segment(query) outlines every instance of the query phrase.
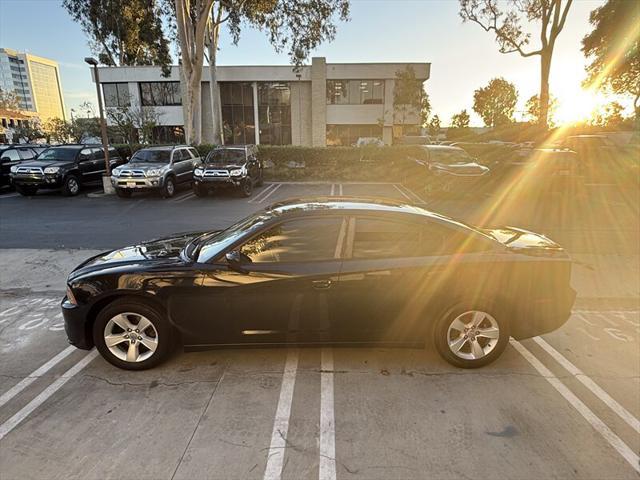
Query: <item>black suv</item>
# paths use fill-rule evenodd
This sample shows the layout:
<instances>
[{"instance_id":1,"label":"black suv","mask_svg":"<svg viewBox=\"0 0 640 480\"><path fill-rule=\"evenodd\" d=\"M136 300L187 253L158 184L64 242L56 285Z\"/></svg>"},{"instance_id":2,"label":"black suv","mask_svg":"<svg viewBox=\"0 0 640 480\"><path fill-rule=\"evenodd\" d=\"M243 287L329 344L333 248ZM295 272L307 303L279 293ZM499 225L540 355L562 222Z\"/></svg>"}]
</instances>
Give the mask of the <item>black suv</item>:
<instances>
[{"instance_id":1,"label":"black suv","mask_svg":"<svg viewBox=\"0 0 640 480\"><path fill-rule=\"evenodd\" d=\"M245 197L251 196L254 186L261 186L263 182L263 166L257 155L257 147L253 145L232 145L212 149L201 164L196 166L193 171L193 191L198 196L205 196L211 190L218 188L230 187L236 189Z\"/></svg>"},{"instance_id":2,"label":"black suv","mask_svg":"<svg viewBox=\"0 0 640 480\"><path fill-rule=\"evenodd\" d=\"M97 185L102 183L102 176L105 171L105 159L103 147L94 145L62 145L48 148L40 154L36 160L24 162L11 168L11 179L18 192L24 195L34 195L38 189L60 189L64 195L71 196L77 195L82 187L91 184ZM124 162L114 148L109 148L110 165L113 169Z\"/></svg>"},{"instance_id":3,"label":"black suv","mask_svg":"<svg viewBox=\"0 0 640 480\"><path fill-rule=\"evenodd\" d=\"M37 145L19 144L13 145L0 145L0 187L10 185L10 171L11 167L17 165L22 162L35 159L38 155L48 147L45 145Z\"/></svg>"}]
</instances>

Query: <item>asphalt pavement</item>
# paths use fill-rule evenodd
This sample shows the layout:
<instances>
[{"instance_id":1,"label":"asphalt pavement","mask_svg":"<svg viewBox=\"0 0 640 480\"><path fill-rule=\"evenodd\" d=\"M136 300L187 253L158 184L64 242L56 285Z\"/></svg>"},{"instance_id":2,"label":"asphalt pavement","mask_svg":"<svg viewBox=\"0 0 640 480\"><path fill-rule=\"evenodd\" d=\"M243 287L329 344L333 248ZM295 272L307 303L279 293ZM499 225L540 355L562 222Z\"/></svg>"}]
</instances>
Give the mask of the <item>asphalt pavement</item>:
<instances>
[{"instance_id":1,"label":"asphalt pavement","mask_svg":"<svg viewBox=\"0 0 640 480\"><path fill-rule=\"evenodd\" d=\"M168 201L152 195L137 195L130 199L82 195L73 199L45 193L27 199L8 192L0 196L0 362L0 477L4 479L245 479L382 479L537 478L640 479L640 309L638 303L639 249L638 206L633 197L616 191L594 193L587 201L518 201L499 195L460 199L430 198L406 185L346 183L269 183L248 199L222 193L201 199L184 190ZM330 195L386 195L466 220L489 225L506 224L542 231L563 244L574 258L586 260L574 270L581 299L568 323L554 333L519 342L514 341L494 364L476 371L456 370L430 350L377 348L229 349L177 354L160 367L140 373L118 370L91 352L78 351L66 343L59 306L66 271L91 253L177 232L221 228L274 201L297 196Z\"/></svg>"}]
</instances>

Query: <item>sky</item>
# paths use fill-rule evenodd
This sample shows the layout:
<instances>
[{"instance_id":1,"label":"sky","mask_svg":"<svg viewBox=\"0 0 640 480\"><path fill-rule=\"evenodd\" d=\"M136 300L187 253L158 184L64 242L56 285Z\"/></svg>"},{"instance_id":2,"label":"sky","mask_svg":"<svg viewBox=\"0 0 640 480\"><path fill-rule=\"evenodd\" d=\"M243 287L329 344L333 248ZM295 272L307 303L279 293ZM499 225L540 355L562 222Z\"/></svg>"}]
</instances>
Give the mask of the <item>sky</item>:
<instances>
[{"instance_id":1,"label":"sky","mask_svg":"<svg viewBox=\"0 0 640 480\"><path fill-rule=\"evenodd\" d=\"M520 118L526 100L539 91L539 56L523 58L516 54L500 54L493 36L472 23L463 23L458 14L458 0L351 0L351 21L338 24L337 35L333 42L323 43L311 56L325 56L328 62L431 62L431 78L424 84L432 105L432 113L438 115L444 125L448 125L452 115L465 108L472 116L472 125L480 126L482 122L472 110L474 90L487 84L491 78L502 77L516 84L520 97L515 118ZM0 0L0 47L10 48L53 59L59 63L67 111L86 101L96 104L96 95L84 57L91 55L86 38L79 25L73 22L59 0ZM580 41L591 29L588 20L589 12L603 4L605 0L575 0L563 31L559 36L553 60L551 76L551 93L566 103L560 107L559 116L568 117L589 103L580 86L585 76L584 68L586 61L580 49ZM276 53L262 32L245 27L238 45L233 45L227 33L222 35L219 65L238 65L289 64L286 53ZM536 46L534 35L532 45Z\"/></svg>"}]
</instances>

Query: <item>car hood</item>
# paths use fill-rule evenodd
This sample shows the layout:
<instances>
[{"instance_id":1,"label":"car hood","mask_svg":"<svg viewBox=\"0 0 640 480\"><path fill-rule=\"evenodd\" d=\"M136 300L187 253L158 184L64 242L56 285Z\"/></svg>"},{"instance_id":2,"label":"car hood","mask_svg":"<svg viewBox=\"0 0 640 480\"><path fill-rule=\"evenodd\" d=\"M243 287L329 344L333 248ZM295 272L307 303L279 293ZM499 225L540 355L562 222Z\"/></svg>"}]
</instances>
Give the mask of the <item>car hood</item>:
<instances>
[{"instance_id":1,"label":"car hood","mask_svg":"<svg viewBox=\"0 0 640 480\"><path fill-rule=\"evenodd\" d=\"M467 175L480 176L488 173L490 169L483 165L473 162L446 164L434 162L430 164L430 169L443 171L459 175Z\"/></svg>"},{"instance_id":2,"label":"car hood","mask_svg":"<svg viewBox=\"0 0 640 480\"><path fill-rule=\"evenodd\" d=\"M165 162L139 162L141 163L133 162L128 162L120 167L121 170L126 169L134 169L146 171L152 169L160 169L168 166L169 164Z\"/></svg>"},{"instance_id":3,"label":"car hood","mask_svg":"<svg viewBox=\"0 0 640 480\"><path fill-rule=\"evenodd\" d=\"M43 169L47 167L61 167L69 165L74 162L68 161L42 160L31 160L29 161L21 162L19 166L22 167L41 168Z\"/></svg>"},{"instance_id":4,"label":"car hood","mask_svg":"<svg viewBox=\"0 0 640 480\"><path fill-rule=\"evenodd\" d=\"M238 169L242 168L245 164L239 164L237 163L231 162L229 163L205 163L204 162L203 167L207 169L224 169L229 170Z\"/></svg>"},{"instance_id":5,"label":"car hood","mask_svg":"<svg viewBox=\"0 0 640 480\"><path fill-rule=\"evenodd\" d=\"M70 281L80 276L102 270L133 265L170 263L178 261L182 261L180 253L187 243L204 232L189 232L179 234L166 238L158 239L101 253L88 259L73 270L69 277Z\"/></svg>"},{"instance_id":6,"label":"car hood","mask_svg":"<svg viewBox=\"0 0 640 480\"><path fill-rule=\"evenodd\" d=\"M482 229L480 230L492 237L510 249L521 251L531 250L544 251L552 251L559 252L563 251L562 247L545 236L541 234L518 228L512 227L501 227L503 228Z\"/></svg>"}]
</instances>

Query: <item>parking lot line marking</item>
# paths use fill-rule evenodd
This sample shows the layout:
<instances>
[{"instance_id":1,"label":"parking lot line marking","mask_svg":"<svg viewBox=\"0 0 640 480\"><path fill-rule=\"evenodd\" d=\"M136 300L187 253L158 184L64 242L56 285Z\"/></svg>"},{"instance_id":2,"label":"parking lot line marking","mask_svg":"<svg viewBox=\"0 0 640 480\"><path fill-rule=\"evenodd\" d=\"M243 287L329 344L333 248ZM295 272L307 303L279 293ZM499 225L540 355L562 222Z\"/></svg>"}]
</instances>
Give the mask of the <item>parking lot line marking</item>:
<instances>
[{"instance_id":1,"label":"parking lot line marking","mask_svg":"<svg viewBox=\"0 0 640 480\"><path fill-rule=\"evenodd\" d=\"M570 373L596 396L603 402L637 432L640 433L640 421L615 400L589 377L554 348L541 337L534 337L533 340L559 363Z\"/></svg>"},{"instance_id":2,"label":"parking lot line marking","mask_svg":"<svg viewBox=\"0 0 640 480\"><path fill-rule=\"evenodd\" d=\"M281 477L286 446L286 441L296 376L299 355L297 350L288 350L283 375L280 393L273 428L270 446L268 453L267 462L264 475L264 480L279 480Z\"/></svg>"},{"instance_id":3,"label":"parking lot line marking","mask_svg":"<svg viewBox=\"0 0 640 480\"><path fill-rule=\"evenodd\" d=\"M10 198L14 198L15 197L20 196L20 194L16 192L12 193L11 193L3 195L0 196L0 199Z\"/></svg>"},{"instance_id":4,"label":"parking lot line marking","mask_svg":"<svg viewBox=\"0 0 640 480\"><path fill-rule=\"evenodd\" d=\"M331 187L330 196L334 196L335 194L335 184L331 184Z\"/></svg>"},{"instance_id":5,"label":"parking lot line marking","mask_svg":"<svg viewBox=\"0 0 640 480\"><path fill-rule=\"evenodd\" d=\"M265 189L260 192L254 197L248 200L248 203L260 203L260 198L265 195L276 187L277 183L270 183Z\"/></svg>"},{"instance_id":6,"label":"parking lot line marking","mask_svg":"<svg viewBox=\"0 0 640 480\"><path fill-rule=\"evenodd\" d=\"M181 197L177 198L172 201L175 203L180 203L185 201L195 196L196 195L192 192L187 192L186 194Z\"/></svg>"},{"instance_id":7,"label":"parking lot line marking","mask_svg":"<svg viewBox=\"0 0 640 480\"><path fill-rule=\"evenodd\" d=\"M394 188L403 196L408 200L412 200L404 191L399 188L397 184L393 184Z\"/></svg>"},{"instance_id":8,"label":"parking lot line marking","mask_svg":"<svg viewBox=\"0 0 640 480\"><path fill-rule=\"evenodd\" d=\"M335 424L334 401L334 385L333 376L334 366L332 348L323 348L321 355L321 395L320 418L319 472L319 480L336 480L335 450Z\"/></svg>"},{"instance_id":9,"label":"parking lot line marking","mask_svg":"<svg viewBox=\"0 0 640 480\"><path fill-rule=\"evenodd\" d=\"M640 457L627 445L566 386L528 350L520 343L511 337L509 342L529 363L546 380L566 399L614 449L633 467L636 472L640 473Z\"/></svg>"},{"instance_id":10,"label":"parking lot line marking","mask_svg":"<svg viewBox=\"0 0 640 480\"><path fill-rule=\"evenodd\" d=\"M257 200L256 203L262 203L267 200L270 196L282 186L282 184L278 183L279 184L275 184L275 187L271 189L268 193L260 198L260 200Z\"/></svg>"},{"instance_id":11,"label":"parking lot line marking","mask_svg":"<svg viewBox=\"0 0 640 480\"><path fill-rule=\"evenodd\" d=\"M343 196L343 184L339 184L339 195L342 196Z\"/></svg>"},{"instance_id":12,"label":"parking lot line marking","mask_svg":"<svg viewBox=\"0 0 640 480\"><path fill-rule=\"evenodd\" d=\"M69 346L26 377L2 395L0 397L0 408L4 405L44 374L74 351L78 350L73 346Z\"/></svg>"},{"instance_id":13,"label":"parking lot line marking","mask_svg":"<svg viewBox=\"0 0 640 480\"><path fill-rule=\"evenodd\" d=\"M405 185L401 184L401 186L409 195L413 197L414 201L419 204L425 204L429 203L411 189Z\"/></svg>"},{"instance_id":14,"label":"parking lot line marking","mask_svg":"<svg viewBox=\"0 0 640 480\"><path fill-rule=\"evenodd\" d=\"M86 355L51 384L35 398L0 426L0 440L11 431L65 384L75 375L88 365L99 353L94 349Z\"/></svg>"}]
</instances>

